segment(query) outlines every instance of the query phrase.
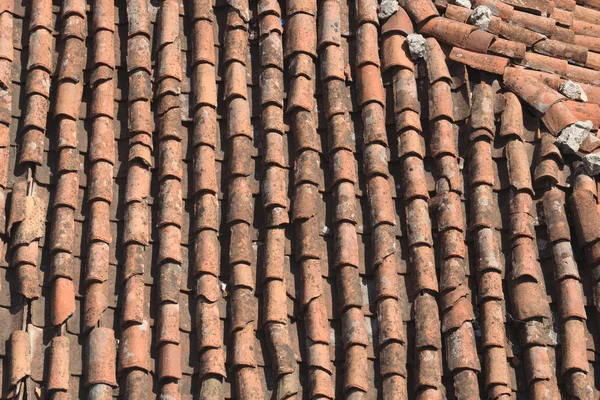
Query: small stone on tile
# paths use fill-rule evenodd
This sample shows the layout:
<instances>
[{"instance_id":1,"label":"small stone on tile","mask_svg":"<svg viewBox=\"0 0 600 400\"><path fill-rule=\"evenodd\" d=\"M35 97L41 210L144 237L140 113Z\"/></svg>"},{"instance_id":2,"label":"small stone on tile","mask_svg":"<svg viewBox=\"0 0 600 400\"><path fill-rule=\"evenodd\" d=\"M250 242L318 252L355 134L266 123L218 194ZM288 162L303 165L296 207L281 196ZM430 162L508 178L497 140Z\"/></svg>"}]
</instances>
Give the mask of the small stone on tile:
<instances>
[{"instance_id":1,"label":"small stone on tile","mask_svg":"<svg viewBox=\"0 0 600 400\"><path fill-rule=\"evenodd\" d=\"M600 174L600 153L591 153L584 156L583 161L584 166L586 171L589 175L594 176Z\"/></svg>"},{"instance_id":2,"label":"small stone on tile","mask_svg":"<svg viewBox=\"0 0 600 400\"><path fill-rule=\"evenodd\" d=\"M422 35L418 34L408 34L407 38L409 46L409 50L411 54L411 58L416 59L422 58L426 56L428 50L428 46L426 40Z\"/></svg>"},{"instance_id":3,"label":"small stone on tile","mask_svg":"<svg viewBox=\"0 0 600 400\"><path fill-rule=\"evenodd\" d=\"M572 124L563 129L556 142L563 152L569 154L573 154L577 152L584 141L588 136L593 126L591 121L582 121Z\"/></svg>"},{"instance_id":4,"label":"small stone on tile","mask_svg":"<svg viewBox=\"0 0 600 400\"><path fill-rule=\"evenodd\" d=\"M470 22L478 27L483 30L485 30L489 27L490 21L491 23L492 12L490 8L484 5L481 5L476 7L473 11L470 16Z\"/></svg>"},{"instance_id":5,"label":"small stone on tile","mask_svg":"<svg viewBox=\"0 0 600 400\"><path fill-rule=\"evenodd\" d=\"M396 13L399 8L399 5L397 0L382 0L379 7L378 16L380 20L385 20L389 18Z\"/></svg>"},{"instance_id":6,"label":"small stone on tile","mask_svg":"<svg viewBox=\"0 0 600 400\"><path fill-rule=\"evenodd\" d=\"M471 4L470 0L454 0L453 2L455 5L463 7L468 8L470 9L472 5Z\"/></svg>"},{"instance_id":7,"label":"small stone on tile","mask_svg":"<svg viewBox=\"0 0 600 400\"><path fill-rule=\"evenodd\" d=\"M569 98L575 100L579 100L585 102L589 101L588 100L587 96L582 87L578 84L569 80L567 80L559 86L559 91L564 95Z\"/></svg>"}]
</instances>

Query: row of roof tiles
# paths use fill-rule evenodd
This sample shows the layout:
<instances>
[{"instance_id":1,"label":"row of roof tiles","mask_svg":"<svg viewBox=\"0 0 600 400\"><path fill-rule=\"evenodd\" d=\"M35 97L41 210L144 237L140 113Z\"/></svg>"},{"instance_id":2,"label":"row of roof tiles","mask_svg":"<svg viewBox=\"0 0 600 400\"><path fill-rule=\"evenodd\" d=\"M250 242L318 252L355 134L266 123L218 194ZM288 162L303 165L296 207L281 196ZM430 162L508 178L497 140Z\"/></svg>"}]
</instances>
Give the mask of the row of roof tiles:
<instances>
[{"instance_id":1,"label":"row of roof tiles","mask_svg":"<svg viewBox=\"0 0 600 400\"><path fill-rule=\"evenodd\" d=\"M0 48L1 130L2 200L7 203L5 242L14 284L1 289L24 298L4 341L3 393L71 394L79 373L69 366L78 340L69 327L81 311L79 335L85 351L85 390L96 397L139 396L154 390L165 396L191 395L184 361L191 331L199 358L194 385L202 398L277 396L337 397L500 398L525 390L533 398L557 398L560 392L581 398L596 397L591 344L578 339L591 334L588 284L596 291L597 242L600 237L595 163L597 117L596 24L600 11L567 1L475 1L472 10L452 4L423 0L406 2L382 24L375 1L359 0L353 13L355 38L343 36L340 27L348 22L339 1L289 1L283 8L273 0L230 2L220 25L208 0L185 5L169 0L161 3L155 24L153 7L140 0L115 8L110 1L65 1L61 6L58 68L53 69L53 5L47 0L36 0L23 15L30 15L27 55L23 121L16 130L22 147L11 166L13 111L11 75L13 48ZM128 138L125 152L115 153L115 86L119 72L115 58L115 16L124 7L128 16L127 69ZM182 89L183 77L181 14L190 31L193 129L183 126ZM33 371L39 328L30 323L33 306L48 295L47 360L41 377ZM85 98L84 87L91 89L87 182L81 182L79 105ZM182 330L182 289L187 281L183 243L189 242L195 326ZM121 245L117 322L111 293L111 254ZM85 188L86 251L75 247L81 187ZM524 125L528 111L542 119L533 141L539 164L531 165L531 146ZM0 24L8 38L19 10L7 1L0 8ZM341 358L332 357L332 305L341 320ZM547 238L554 267L550 282L540 258L539 234ZM50 151L57 161L49 187L36 180L36 170L44 168ZM126 163L125 194L115 194L113 176L116 163ZM184 152L187 142L191 147L193 187L186 194ZM451 62L468 64L467 86L457 88ZM258 219L253 206L254 176L259 171L263 211ZM112 207L123 202L122 232L113 233ZM257 351L265 342L273 377L265 377ZM575 81L586 96L571 97L563 91L566 80ZM259 91L259 121L251 120L251 89ZM503 201L508 213L505 229L491 205ZM215 57L215 30L224 32L222 60ZM324 201L331 207L331 227L321 227ZM259 66L258 88L253 88L247 70L253 64ZM255 265L256 226L265 260ZM48 120L56 133L52 149L46 146ZM373 281L370 304L364 302L364 281ZM497 180L505 178L509 196L499 197ZM500 176L497 147L506 161L506 175ZM474 85L464 113L460 95ZM586 284L579 269L590 265L592 280ZM322 253L323 241L332 243L333 257ZM334 276L337 304L327 294ZM291 296L300 311L290 313L287 304ZM258 59L249 56L249 47L259 45ZM395 124L386 126L386 104ZM224 65L222 82L216 77L219 64ZM519 331L519 338L510 337L512 323ZM364 239L370 257L362 261ZM355 49L347 53L348 40L355 40ZM517 382L515 370L523 371L524 380ZM226 172L218 173L224 153ZM572 245L569 223L577 233ZM329 263L334 270L324 273L323 263ZM358 109L348 99L356 95ZM356 93L348 87L356 79Z\"/></svg>"}]
</instances>

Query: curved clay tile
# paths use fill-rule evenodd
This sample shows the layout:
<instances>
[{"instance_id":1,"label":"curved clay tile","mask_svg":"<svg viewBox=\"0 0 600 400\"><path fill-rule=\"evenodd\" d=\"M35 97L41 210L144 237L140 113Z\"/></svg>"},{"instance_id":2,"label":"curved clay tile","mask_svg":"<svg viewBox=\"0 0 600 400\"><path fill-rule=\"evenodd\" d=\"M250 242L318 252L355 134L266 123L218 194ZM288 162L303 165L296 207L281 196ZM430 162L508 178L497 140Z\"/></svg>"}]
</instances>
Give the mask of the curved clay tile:
<instances>
[{"instance_id":1,"label":"curved clay tile","mask_svg":"<svg viewBox=\"0 0 600 400\"><path fill-rule=\"evenodd\" d=\"M450 44L479 53L490 53L523 60L524 66L545 71L555 71L564 77L592 84L598 80L597 74L592 70L598 70L600 63L597 54L593 52L593 41L580 37L577 41L574 32L558 24L571 26L571 13L563 10L562 20L558 21L516 10L509 5L495 1L481 1L475 3L490 14L482 18L482 13L453 5L447 5L444 17L434 18L422 27L422 31ZM498 36L486 38L481 30L470 31L467 24L475 24ZM529 47L534 54L530 52L525 53L525 46ZM583 32L583 28L578 28L578 32ZM482 20L488 21L482 26Z\"/></svg>"},{"instance_id":2,"label":"curved clay tile","mask_svg":"<svg viewBox=\"0 0 600 400\"><path fill-rule=\"evenodd\" d=\"M31 375L31 348L29 335L26 331L20 330L15 330L10 336L8 342L10 350L9 357L10 357L7 383L9 383L9 387L11 392L15 393L15 389L17 393L22 392L24 385L21 384L27 377ZM20 387L16 388L14 387L20 384Z\"/></svg>"},{"instance_id":3,"label":"curved clay tile","mask_svg":"<svg viewBox=\"0 0 600 400\"><path fill-rule=\"evenodd\" d=\"M314 96L316 81L315 63L317 38L316 2L307 2L309 7L297 8L293 2L288 2L286 27L287 37L284 46L284 55L288 61L288 75L290 79L287 112L290 123L290 129L295 141L294 146L294 163L295 171L292 207L292 214L297 242L297 251L296 258L299 265L302 278L303 288L300 298L306 338L306 350L308 369L308 397L334 398L333 367L330 361L330 332L323 287L325 283L321 276L321 253L319 247L320 236L316 209L321 201L317 178L321 173L319 163L321 144L317 131L317 117L313 113L315 102Z\"/></svg>"},{"instance_id":4,"label":"curved clay tile","mask_svg":"<svg viewBox=\"0 0 600 400\"><path fill-rule=\"evenodd\" d=\"M182 242L181 230L183 205L181 184L182 174L181 114L179 100L181 73L181 56L179 26L179 2L172 0L167 0L162 3L157 19L158 40L157 51L156 85L158 144L158 208L156 225L158 230L158 271L159 275L158 290L158 308L156 317L158 328L155 341L157 348L157 369L161 396L179 396L178 382L182 377L179 319L180 309L178 291L181 286Z\"/></svg>"},{"instance_id":5,"label":"curved clay tile","mask_svg":"<svg viewBox=\"0 0 600 400\"><path fill-rule=\"evenodd\" d=\"M417 24L421 24L426 21L439 15L439 14L435 6L431 0L417 0L413 1L407 0L402 0L398 3L405 9L413 21Z\"/></svg>"},{"instance_id":6,"label":"curved clay tile","mask_svg":"<svg viewBox=\"0 0 600 400\"><path fill-rule=\"evenodd\" d=\"M249 11L248 1L230 1L228 13L228 26L225 35L224 71L225 89L225 100L227 104L227 130L226 134L230 169L228 173L228 200L226 222L230 236L228 266L230 273L231 321L230 330L233 346L232 354L233 374L235 381L235 392L239 398L262 398L265 388L259 373L253 348L259 346L256 331L258 323L257 300L254 293L256 285L252 271L252 247L253 195L250 185L250 178L254 173L252 154L254 136L250 121L250 105L248 99L246 72L246 64L248 48L248 34L246 22Z\"/></svg>"},{"instance_id":7,"label":"curved clay tile","mask_svg":"<svg viewBox=\"0 0 600 400\"><path fill-rule=\"evenodd\" d=\"M50 345L49 363L48 386L48 391L67 391L69 387L69 381L70 375L69 371L70 357L70 342L68 337L64 336L57 336L52 341Z\"/></svg>"},{"instance_id":8,"label":"curved clay tile","mask_svg":"<svg viewBox=\"0 0 600 400\"><path fill-rule=\"evenodd\" d=\"M145 264L144 253L149 250L150 222L150 208L148 202L150 191L151 173L150 168L154 163L151 155L153 130L150 104L152 93L150 78L150 42L149 33L150 27L149 12L144 2L140 0L127 1L127 21L129 34L127 38L127 67L129 86L127 101L129 112L128 122L130 137L124 199L124 226L121 244L124 252L123 274L119 286L122 303L120 322L117 373L122 390L133 395L147 393L151 390L150 361L151 332L149 322L150 316L146 313L144 304L149 301L144 286L144 275L151 266ZM137 121L147 121L142 124Z\"/></svg>"},{"instance_id":9,"label":"curved clay tile","mask_svg":"<svg viewBox=\"0 0 600 400\"><path fill-rule=\"evenodd\" d=\"M12 42L13 30L13 16L10 10L0 10L0 32L2 32L0 40L3 44L0 47L0 172L0 190L3 194L0 197L0 234L6 234L6 199L8 192L9 150L10 136L10 131L12 123L12 106L13 100L12 77L12 67L14 55Z\"/></svg>"},{"instance_id":10,"label":"curved clay tile","mask_svg":"<svg viewBox=\"0 0 600 400\"><path fill-rule=\"evenodd\" d=\"M485 388L489 398L499 398L511 396L511 384L510 373L507 362L506 333L503 325L505 304L502 282L505 266L501 256L501 239L497 230L496 219L490 209L494 201L493 191L495 180L492 156L492 142L496 131L493 105L495 95L491 86L485 82L481 82L473 90L473 109L469 173L471 215L470 228L474 236L476 254L478 262L476 263L480 301L480 313L482 320L482 332L483 372L485 376ZM488 123L478 123L475 119L476 114L482 120L486 119Z\"/></svg>"},{"instance_id":11,"label":"curved clay tile","mask_svg":"<svg viewBox=\"0 0 600 400\"><path fill-rule=\"evenodd\" d=\"M372 234L372 267L374 271L376 285L375 306L378 322L379 335L378 340L378 355L380 359L380 372L383 382L384 396L395 397L403 396L406 391L406 341L399 295L398 264L398 247L395 236L395 209L391 191L387 163L387 140L384 111L385 99L379 66L379 55L375 54L361 62L358 54L365 54L367 49L377 46L378 34L370 35L376 25L376 10L368 6L374 3L367 0L356 2L357 38L357 62L356 73L358 84L358 96L364 129L363 136L364 143L363 150L364 157L362 171L365 175Z\"/></svg>"},{"instance_id":12,"label":"curved clay tile","mask_svg":"<svg viewBox=\"0 0 600 400\"><path fill-rule=\"evenodd\" d=\"M552 248L555 281L560 293L558 306L561 319L561 329L563 366L560 372L567 383L568 391L574 396L581 398L593 398L594 390L587 360L587 349L585 343L579 339L585 335L587 330L586 323L585 299L579 274L570 241L570 231L565 207L565 195L560 189L552 188L543 195L543 210L546 227Z\"/></svg>"},{"instance_id":13,"label":"curved clay tile","mask_svg":"<svg viewBox=\"0 0 600 400\"><path fill-rule=\"evenodd\" d=\"M220 211L217 198L218 190L216 171L217 166L215 152L217 141L217 104L215 76L215 55L213 33L214 16L211 1L194 2L191 12L196 17L193 21L193 45L192 62L194 66L193 75L193 93L194 133L193 137L195 178L193 186L194 200L194 221L193 225L194 247L194 276L196 280L196 303L197 349L200 359L199 375L201 382L199 392L201 398L209 398L213 395L223 393L223 379L225 375L225 358L222 329L218 301L221 297L219 277L219 254L218 225L214 220Z\"/></svg>"},{"instance_id":14,"label":"curved clay tile","mask_svg":"<svg viewBox=\"0 0 600 400\"><path fill-rule=\"evenodd\" d=\"M45 141L45 135L47 115L49 109L50 83L50 74L52 70L52 59L53 43L52 38L53 26L51 1L45 0L37 0L32 2L32 9L37 10L33 14L29 24L30 46L29 56L27 64L28 76L28 82L26 114L26 122L23 128L21 149L19 163L33 163L42 166ZM33 88L34 83L38 83Z\"/></svg>"},{"instance_id":15,"label":"curved clay tile","mask_svg":"<svg viewBox=\"0 0 600 400\"><path fill-rule=\"evenodd\" d=\"M13 265L16 269L18 292L29 299L36 298L40 295L40 289L38 275L38 249L39 241L45 235L46 213L48 206L48 197L44 190L41 190L31 175L27 179L15 183L13 187L11 207L8 222L7 232L11 240L11 246L13 253ZM30 29L32 52L29 56L26 88L27 102L22 134L22 155L26 153L35 154L34 165L28 165L34 172L35 164L42 164L42 158L44 147L44 138L48 109L50 89L50 77L47 69L35 66L36 53L45 52L43 46L35 47L34 43L41 39L44 44L44 38L51 40L52 20L43 16L47 13L51 13L51 5L38 2L31 6L39 6L39 19L31 22ZM6 128L6 136L0 140L3 144L0 150L6 157L6 165L8 162L8 154L4 154L9 150L8 126L0 125L2 129ZM0 68L10 67L11 63L4 59L0 59ZM6 175L3 179L2 187L7 187ZM50 56L50 44L45 55ZM8 172L8 164L1 169ZM5 227L6 220L0 226Z\"/></svg>"},{"instance_id":16,"label":"curved clay tile","mask_svg":"<svg viewBox=\"0 0 600 400\"><path fill-rule=\"evenodd\" d=\"M260 23L260 62L263 67L260 76L260 100L264 147L264 175L261 186L263 194L263 205L266 211L266 228L264 248L263 288L264 304L264 327L268 340L270 353L276 376L276 398L281 399L297 395L300 391L298 367L294 355L289 334L290 324L288 317L285 269L285 237L289 219L288 212L289 208L288 189L289 161L285 150L288 146L288 139L283 125L284 74L283 69L283 44L280 5L267 0L258 3Z\"/></svg>"},{"instance_id":17,"label":"curved clay tile","mask_svg":"<svg viewBox=\"0 0 600 400\"><path fill-rule=\"evenodd\" d=\"M401 161L403 197L405 203L409 248L409 261L414 278L414 287L411 294L415 296L413 307L415 318L415 369L416 383L415 388L420 398L443 398L443 389L441 378L441 340L437 299L438 283L435 268L431 222L428 215L428 206L429 194L427 189L423 159L425 155L425 144L419 119L420 109L417 96L417 85L413 63L409 60L408 41L404 50L398 50L408 62L399 63L402 67L392 69L393 83L394 112L398 142L398 150ZM397 34L383 37L383 47L395 37L403 37ZM389 21L382 26L384 30Z\"/></svg>"},{"instance_id":18,"label":"curved clay tile","mask_svg":"<svg viewBox=\"0 0 600 400\"><path fill-rule=\"evenodd\" d=\"M550 308L545 295L545 286L540 265L536 258L536 236L533 226L534 213L528 157L522 139L523 129L516 120L517 128L512 136L508 136L509 141L505 151L508 161L509 179L511 187L509 204L510 238L512 249L512 270L509 283L514 311L513 317L520 322L520 329L524 344L524 359L526 367L526 383L531 397L544 396L548 394L554 398L558 393L556 376L551 367L554 354L554 344ZM507 102L504 112L513 115L519 111L512 108L522 108L518 101Z\"/></svg>"},{"instance_id":19,"label":"curved clay tile","mask_svg":"<svg viewBox=\"0 0 600 400\"><path fill-rule=\"evenodd\" d=\"M334 217L334 266L338 273L338 284L341 301L342 329L350 333L343 335L343 347L345 351L345 361L342 393L365 394L369 392L367 349L368 341L360 291L358 240L356 225L358 221L345 219L337 213ZM341 144L330 149L333 182L332 189L336 209L352 209L356 207L356 199L355 187L358 183L358 175L354 153L355 147L346 145L353 142L354 131L352 127L350 114L346 107L333 107L336 101L333 97L349 95L344 75L337 75L327 70L331 66L323 55L321 64L322 76L330 78L322 81L325 87L327 121L329 142ZM340 25L340 4L338 0L329 0L324 3L319 30L320 54L339 60L343 60L342 38L339 31L334 28ZM359 63L378 62L377 47L358 49ZM377 30L375 25L369 24L373 28L365 35L376 41ZM387 378L388 382L395 378Z\"/></svg>"},{"instance_id":20,"label":"curved clay tile","mask_svg":"<svg viewBox=\"0 0 600 400\"><path fill-rule=\"evenodd\" d=\"M596 0L361 0L357 2L300 0L280 1L214 1L0 0L0 211L0 309L0 397L5 398L241 398L415 398L422 399L597 398L596 359L600 289L600 214L597 177L600 173L600 3Z\"/></svg>"},{"instance_id":21,"label":"curved clay tile","mask_svg":"<svg viewBox=\"0 0 600 400\"><path fill-rule=\"evenodd\" d=\"M77 140L71 140L73 134L76 130L76 122L81 96L82 84L77 84L75 90L60 91L64 87L70 87L72 83L64 74L62 80L59 73L55 117L58 128L58 163L59 167L53 217L54 227L50 238L55 270L55 284L72 292L56 291L57 297L53 299L54 308L57 314L51 317L51 325L62 325L75 310L66 306L74 303L72 268L71 264L73 255L72 240L74 225L74 211L77 207L78 185L79 178L75 166L79 156L77 149ZM75 75L82 73L83 65L80 59L64 50L68 49L77 49L80 54L85 47L82 37L64 35L72 21L84 21L81 14L69 12L69 4L65 3L63 7L63 49L60 54L60 66L59 71L73 71ZM71 111L64 113L58 111L70 106ZM68 300L72 295L73 301Z\"/></svg>"},{"instance_id":22,"label":"curved clay tile","mask_svg":"<svg viewBox=\"0 0 600 400\"><path fill-rule=\"evenodd\" d=\"M509 64L509 59L503 57L490 55L485 55L456 47L454 47L450 53L449 58L454 61L460 62L473 68L495 74L502 75Z\"/></svg>"},{"instance_id":23,"label":"curved clay tile","mask_svg":"<svg viewBox=\"0 0 600 400\"><path fill-rule=\"evenodd\" d=\"M450 74L445 67L444 54L435 39L427 39L428 53L427 58L427 69L430 81L429 94L429 119L432 126L430 141L430 146L436 167L436 197L433 202L433 206L437 221L437 238L440 248L440 290L441 328L447 351L446 357L449 369L453 375L455 391L459 397L474 398L480 396L476 377L480 370L480 366L476 348L473 322L475 318L471 301L472 294L467 281L466 249L464 245L465 225L465 216L461 199L462 192L461 183L455 184L453 177L460 175L457 157L458 149L453 145L455 132L453 124L454 120L450 85L444 77Z\"/></svg>"},{"instance_id":24,"label":"curved clay tile","mask_svg":"<svg viewBox=\"0 0 600 400\"><path fill-rule=\"evenodd\" d=\"M50 307L49 324L57 328L57 334L52 341L52 354L50 367L55 366L56 375L52 375L47 389L50 394L69 388L70 372L70 364L65 362L69 357L70 338L64 335L67 322L76 311L75 279L77 275L75 252L75 213L78 207L79 171L79 156L77 134L77 125L79 106L82 99L83 84L80 80L84 66L82 55L85 51L85 34L75 27L85 24L85 12L78 12L83 5L82 1L66 1L62 3L61 17L62 33L57 75L57 88L54 118L57 139L56 148L57 156L56 183L54 201L51 214L50 247L51 260L47 273L47 280L50 286ZM61 368L63 372L58 373Z\"/></svg>"},{"instance_id":25,"label":"curved clay tile","mask_svg":"<svg viewBox=\"0 0 600 400\"><path fill-rule=\"evenodd\" d=\"M101 79L97 79L93 82L92 107L92 132L88 154L91 165L88 185L89 191L88 206L89 214L88 249L84 296L84 311L83 327L87 334L87 350L90 355L89 359L87 384L91 392L108 392L117 385L116 376L116 347L115 334L111 326L103 327L101 322L108 307L108 285L110 246L115 238L111 237L110 207L113 202L114 126L114 36L114 5L109 1L101 0L95 2L92 12L92 39L94 43L93 66L92 76L98 76L98 71L106 70Z\"/></svg>"},{"instance_id":26,"label":"curved clay tile","mask_svg":"<svg viewBox=\"0 0 600 400\"><path fill-rule=\"evenodd\" d=\"M596 183L594 179L584 175L580 175L576 179L573 192L569 199L570 209L579 248L584 251L588 265L592 268L592 274L593 280L591 283L595 300L600 292L600 287L598 279L598 267L600 259L599 244L600 232L597 227L596 223L600 221L600 213L597 206L597 192ZM599 310L598 301L593 301L597 311Z\"/></svg>"}]
</instances>

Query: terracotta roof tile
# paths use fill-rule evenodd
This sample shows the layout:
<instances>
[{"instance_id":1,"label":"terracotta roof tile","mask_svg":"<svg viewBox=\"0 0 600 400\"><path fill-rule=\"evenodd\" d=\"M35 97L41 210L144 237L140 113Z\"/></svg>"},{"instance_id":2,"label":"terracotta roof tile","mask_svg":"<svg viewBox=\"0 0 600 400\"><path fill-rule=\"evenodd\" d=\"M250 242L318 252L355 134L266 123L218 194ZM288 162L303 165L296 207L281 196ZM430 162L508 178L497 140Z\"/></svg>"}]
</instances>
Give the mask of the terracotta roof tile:
<instances>
[{"instance_id":1,"label":"terracotta roof tile","mask_svg":"<svg viewBox=\"0 0 600 400\"><path fill-rule=\"evenodd\" d=\"M422 23L428 19L439 15L432 1L428 0L424 0L410 1L402 0L401 5L407 12L413 21L418 24Z\"/></svg>"},{"instance_id":2,"label":"terracotta roof tile","mask_svg":"<svg viewBox=\"0 0 600 400\"><path fill-rule=\"evenodd\" d=\"M443 104L452 104L451 97L438 90L431 90L436 86L431 86L429 93L429 118L433 127L430 147L438 173L435 198L431 206L436 212L438 238L442 261L439 284L440 288L441 330L449 352L448 367L454 378L456 388L460 386L467 396L478 396L477 373L480 368L476 353L472 321L474 317L472 307L466 297L461 298L470 294L464 283L466 278L464 245L460 243L463 239L464 228L460 223L463 219L463 212L460 197L461 191L456 185L450 184L446 179L454 174L457 166L456 153L452 148L454 133L452 126L453 117L451 113L440 113L436 110ZM435 40L429 40L428 66L429 80L435 82L433 85L445 85L450 90L448 82L437 80L434 76L443 76L449 73L444 71L445 63L434 68L432 60L443 58L443 53ZM438 124L445 120L448 127L444 129ZM451 157L456 161L454 166L450 161Z\"/></svg>"},{"instance_id":3,"label":"terracotta roof tile","mask_svg":"<svg viewBox=\"0 0 600 400\"><path fill-rule=\"evenodd\" d=\"M50 364L48 380L48 390L51 391L57 390L66 391L69 389L69 380L70 376L69 371L69 365L70 359L69 355L70 345L70 339L66 336L58 336L53 339L50 345Z\"/></svg>"},{"instance_id":4,"label":"terracotta roof tile","mask_svg":"<svg viewBox=\"0 0 600 400\"><path fill-rule=\"evenodd\" d=\"M368 344L364 315L362 309L362 294L360 289L357 233L353 220L338 218L335 230L335 259L334 264L339 272L338 280L340 289L342 320L342 329L346 328L342 338L346 356L345 361L347 372L344 379L343 392L356 391L365 393L369 391L369 383L367 379L367 352L366 348ZM335 190L336 207L343 206L348 198L353 199L355 195L354 185L358 181L354 157L350 148L339 147L332 152L333 178L333 183ZM330 142L346 143L352 140L353 131L351 127L349 110L343 106L338 110L330 110L329 134L333 137ZM341 18L337 15L332 17L331 23L321 27L319 34L333 39L328 47L322 48L322 52L331 51L341 52L341 36L334 26L339 26ZM326 90L335 90L346 83L343 75L337 79L328 80L326 84ZM370 62L377 64L379 60L376 52ZM338 1L333 1L331 6L339 9Z\"/></svg>"},{"instance_id":5,"label":"terracotta roof tile","mask_svg":"<svg viewBox=\"0 0 600 400\"><path fill-rule=\"evenodd\" d=\"M597 168L600 55L600 5L597 0L476 0L469 8L442 0L399 1L397 11L390 2L290 1L284 5L272 0L126 2L68 0L0 3L0 184L1 283L0 298L0 397L161 397L384 398L596 398L595 376L600 243Z\"/></svg>"}]
</instances>

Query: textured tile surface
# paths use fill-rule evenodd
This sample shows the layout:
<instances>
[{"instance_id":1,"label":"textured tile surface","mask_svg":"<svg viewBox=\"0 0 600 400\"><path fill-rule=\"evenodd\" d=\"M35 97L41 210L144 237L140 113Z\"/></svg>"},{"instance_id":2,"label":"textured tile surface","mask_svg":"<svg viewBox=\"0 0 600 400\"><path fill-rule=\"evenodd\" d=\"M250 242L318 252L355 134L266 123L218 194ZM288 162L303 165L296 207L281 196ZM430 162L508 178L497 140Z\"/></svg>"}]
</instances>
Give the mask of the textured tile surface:
<instances>
[{"instance_id":1,"label":"textured tile surface","mask_svg":"<svg viewBox=\"0 0 600 400\"><path fill-rule=\"evenodd\" d=\"M360 0L124 0L0 0L0 398L179 399L509 399L598 399L596 344L600 341L600 205L597 179L600 163L600 0L399 0Z\"/></svg>"}]
</instances>

